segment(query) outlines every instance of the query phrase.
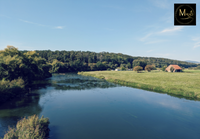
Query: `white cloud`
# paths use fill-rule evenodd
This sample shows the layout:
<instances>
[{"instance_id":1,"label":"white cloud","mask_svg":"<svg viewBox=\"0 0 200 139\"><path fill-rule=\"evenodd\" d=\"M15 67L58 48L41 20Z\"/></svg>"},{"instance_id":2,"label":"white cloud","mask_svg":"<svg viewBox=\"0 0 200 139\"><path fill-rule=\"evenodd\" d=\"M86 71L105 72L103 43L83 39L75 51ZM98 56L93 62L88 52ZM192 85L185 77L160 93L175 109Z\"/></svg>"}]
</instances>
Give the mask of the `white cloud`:
<instances>
[{"instance_id":1,"label":"white cloud","mask_svg":"<svg viewBox=\"0 0 200 139\"><path fill-rule=\"evenodd\" d=\"M58 27L54 27L57 29L64 29L64 26L56 26Z\"/></svg>"},{"instance_id":2,"label":"white cloud","mask_svg":"<svg viewBox=\"0 0 200 139\"><path fill-rule=\"evenodd\" d=\"M149 53L153 51L154 50L148 50L147 53Z\"/></svg>"},{"instance_id":3,"label":"white cloud","mask_svg":"<svg viewBox=\"0 0 200 139\"><path fill-rule=\"evenodd\" d=\"M197 48L200 47L200 37L194 37L191 39L195 42L193 48Z\"/></svg>"},{"instance_id":4,"label":"white cloud","mask_svg":"<svg viewBox=\"0 0 200 139\"><path fill-rule=\"evenodd\" d=\"M195 43L193 48L195 48L200 47L200 42L197 42Z\"/></svg>"},{"instance_id":5,"label":"white cloud","mask_svg":"<svg viewBox=\"0 0 200 139\"><path fill-rule=\"evenodd\" d=\"M153 35L153 33L148 33L148 34L144 36L145 37L138 39L141 41L146 41L149 37Z\"/></svg>"},{"instance_id":6,"label":"white cloud","mask_svg":"<svg viewBox=\"0 0 200 139\"><path fill-rule=\"evenodd\" d=\"M41 26L45 26L45 25L32 22L26 20L18 19L21 21L27 23L36 25Z\"/></svg>"},{"instance_id":7,"label":"white cloud","mask_svg":"<svg viewBox=\"0 0 200 139\"><path fill-rule=\"evenodd\" d=\"M122 7L115 5L102 5L102 7L114 9L120 10L124 9Z\"/></svg>"},{"instance_id":8,"label":"white cloud","mask_svg":"<svg viewBox=\"0 0 200 139\"><path fill-rule=\"evenodd\" d=\"M168 28L161 31L160 33L166 33L170 32L181 31L183 27L175 27L171 28Z\"/></svg>"},{"instance_id":9,"label":"white cloud","mask_svg":"<svg viewBox=\"0 0 200 139\"><path fill-rule=\"evenodd\" d=\"M8 16L4 15L0 15L2 17L11 18Z\"/></svg>"},{"instance_id":10,"label":"white cloud","mask_svg":"<svg viewBox=\"0 0 200 139\"><path fill-rule=\"evenodd\" d=\"M153 44L163 42L167 40L153 40L155 41L150 41L144 44Z\"/></svg>"},{"instance_id":11,"label":"white cloud","mask_svg":"<svg viewBox=\"0 0 200 139\"><path fill-rule=\"evenodd\" d=\"M171 102L170 103L167 101L161 101L157 103L165 107L167 107L173 109L179 109L179 110L183 108L177 103Z\"/></svg>"},{"instance_id":12,"label":"white cloud","mask_svg":"<svg viewBox=\"0 0 200 139\"><path fill-rule=\"evenodd\" d=\"M170 7L171 6L169 1L165 0L151 0L149 1L153 3L153 5L155 5L157 7L164 9L166 9Z\"/></svg>"}]
</instances>

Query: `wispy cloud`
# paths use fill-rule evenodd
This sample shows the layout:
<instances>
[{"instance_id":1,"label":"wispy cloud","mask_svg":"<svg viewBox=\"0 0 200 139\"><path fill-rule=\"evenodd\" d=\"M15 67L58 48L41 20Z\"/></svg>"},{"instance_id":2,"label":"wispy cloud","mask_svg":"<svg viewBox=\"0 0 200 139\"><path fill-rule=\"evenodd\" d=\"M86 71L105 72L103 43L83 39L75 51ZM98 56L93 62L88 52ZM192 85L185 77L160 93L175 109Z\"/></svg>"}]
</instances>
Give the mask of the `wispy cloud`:
<instances>
[{"instance_id":1,"label":"wispy cloud","mask_svg":"<svg viewBox=\"0 0 200 139\"><path fill-rule=\"evenodd\" d=\"M200 47L200 42L196 42L198 43L195 43L193 48L195 48Z\"/></svg>"},{"instance_id":2,"label":"wispy cloud","mask_svg":"<svg viewBox=\"0 0 200 139\"><path fill-rule=\"evenodd\" d=\"M146 41L149 37L153 35L155 33L149 33L143 37L138 40L142 41Z\"/></svg>"},{"instance_id":3,"label":"wispy cloud","mask_svg":"<svg viewBox=\"0 0 200 139\"><path fill-rule=\"evenodd\" d=\"M45 25L36 23L25 20L19 19L21 21L27 23L36 25L41 26L47 26Z\"/></svg>"},{"instance_id":4,"label":"wispy cloud","mask_svg":"<svg viewBox=\"0 0 200 139\"><path fill-rule=\"evenodd\" d=\"M122 7L114 5L102 5L102 7L114 9L120 10L124 9Z\"/></svg>"},{"instance_id":5,"label":"wispy cloud","mask_svg":"<svg viewBox=\"0 0 200 139\"><path fill-rule=\"evenodd\" d=\"M161 31L160 33L167 33L171 32L180 31L184 28L182 27L173 27L171 28L167 28Z\"/></svg>"},{"instance_id":6,"label":"wispy cloud","mask_svg":"<svg viewBox=\"0 0 200 139\"><path fill-rule=\"evenodd\" d=\"M56 27L46 25L33 22L25 20L19 19L21 21L25 23L32 24L34 25L46 27L58 29L64 29L64 26L54 26Z\"/></svg>"},{"instance_id":7,"label":"wispy cloud","mask_svg":"<svg viewBox=\"0 0 200 139\"><path fill-rule=\"evenodd\" d=\"M149 53L153 51L154 50L148 50L147 53Z\"/></svg>"},{"instance_id":8,"label":"wispy cloud","mask_svg":"<svg viewBox=\"0 0 200 139\"><path fill-rule=\"evenodd\" d=\"M200 37L193 37L192 39L195 43L194 42L193 48L196 48L200 47Z\"/></svg>"},{"instance_id":9,"label":"wispy cloud","mask_svg":"<svg viewBox=\"0 0 200 139\"><path fill-rule=\"evenodd\" d=\"M64 26L57 26L54 28L59 29L64 29Z\"/></svg>"},{"instance_id":10,"label":"wispy cloud","mask_svg":"<svg viewBox=\"0 0 200 139\"><path fill-rule=\"evenodd\" d=\"M3 15L0 14L0 18L1 17L11 18L9 16Z\"/></svg>"},{"instance_id":11,"label":"wispy cloud","mask_svg":"<svg viewBox=\"0 0 200 139\"><path fill-rule=\"evenodd\" d=\"M151 44L160 43L168 40L152 40L154 41L150 41L144 44Z\"/></svg>"},{"instance_id":12,"label":"wispy cloud","mask_svg":"<svg viewBox=\"0 0 200 139\"><path fill-rule=\"evenodd\" d=\"M171 6L169 1L165 0L148 0L154 4L152 5L154 5L159 8L166 9L170 7Z\"/></svg>"}]
</instances>

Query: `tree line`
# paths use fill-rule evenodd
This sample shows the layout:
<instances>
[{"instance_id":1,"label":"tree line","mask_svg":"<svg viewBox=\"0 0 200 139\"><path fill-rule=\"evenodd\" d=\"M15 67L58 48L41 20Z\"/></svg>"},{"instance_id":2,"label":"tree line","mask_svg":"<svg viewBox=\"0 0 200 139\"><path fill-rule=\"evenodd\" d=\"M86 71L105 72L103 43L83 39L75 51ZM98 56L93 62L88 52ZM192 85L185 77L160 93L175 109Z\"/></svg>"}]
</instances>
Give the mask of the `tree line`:
<instances>
[{"instance_id":1,"label":"tree line","mask_svg":"<svg viewBox=\"0 0 200 139\"><path fill-rule=\"evenodd\" d=\"M141 66L144 70L146 65L151 65L155 68L161 68L165 66L165 67L171 64L176 64L184 68L193 67L197 67L197 64L185 62L186 61L181 61L168 59L164 58L144 57L135 57L119 53L114 53L102 52L98 53L87 51L61 51L41 50L36 50L36 53L38 53L40 57L45 59L50 66L51 64L50 72L55 73L64 72L85 71L106 70L114 69L118 68L127 69L133 68L136 66ZM25 53L28 51L23 51L21 52Z\"/></svg>"}]
</instances>

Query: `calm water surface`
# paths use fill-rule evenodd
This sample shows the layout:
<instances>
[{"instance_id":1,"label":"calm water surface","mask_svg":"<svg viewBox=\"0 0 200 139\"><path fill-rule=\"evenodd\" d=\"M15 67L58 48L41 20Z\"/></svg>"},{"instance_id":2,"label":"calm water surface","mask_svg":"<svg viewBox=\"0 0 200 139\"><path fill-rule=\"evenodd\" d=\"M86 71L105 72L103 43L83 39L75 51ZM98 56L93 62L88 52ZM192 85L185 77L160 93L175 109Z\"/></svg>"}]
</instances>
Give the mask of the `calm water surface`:
<instances>
[{"instance_id":1,"label":"calm water surface","mask_svg":"<svg viewBox=\"0 0 200 139\"><path fill-rule=\"evenodd\" d=\"M7 129L8 125L13 126L16 124L17 120L22 117L37 114L41 117L43 115L50 119L50 138L53 139L135 139L200 139L200 102L178 98L167 95L128 87L124 87L91 77L86 77L74 74L67 74L65 75L55 75L47 80L40 82L36 89L32 91L33 95L19 100L14 100L0 106L0 137L2 137Z\"/></svg>"}]
</instances>

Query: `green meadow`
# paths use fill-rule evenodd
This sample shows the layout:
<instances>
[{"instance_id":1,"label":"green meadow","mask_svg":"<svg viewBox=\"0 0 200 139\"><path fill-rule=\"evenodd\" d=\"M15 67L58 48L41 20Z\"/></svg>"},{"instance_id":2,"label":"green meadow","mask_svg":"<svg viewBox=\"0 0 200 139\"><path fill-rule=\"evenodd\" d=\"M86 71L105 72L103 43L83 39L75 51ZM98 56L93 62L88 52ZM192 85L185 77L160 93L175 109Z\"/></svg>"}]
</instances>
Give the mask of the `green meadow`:
<instances>
[{"instance_id":1,"label":"green meadow","mask_svg":"<svg viewBox=\"0 0 200 139\"><path fill-rule=\"evenodd\" d=\"M102 71L82 72L77 73L83 75L87 76L91 76L107 80L108 81L116 83L127 86L149 90L162 93L166 93L171 95L189 98L194 99L199 99L200 97L200 70L184 70L184 72L182 72L170 73L156 70L149 72L143 71L139 73L138 73L134 71Z\"/></svg>"}]
</instances>

